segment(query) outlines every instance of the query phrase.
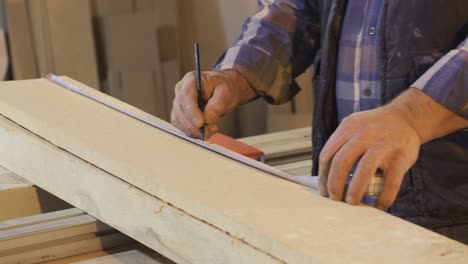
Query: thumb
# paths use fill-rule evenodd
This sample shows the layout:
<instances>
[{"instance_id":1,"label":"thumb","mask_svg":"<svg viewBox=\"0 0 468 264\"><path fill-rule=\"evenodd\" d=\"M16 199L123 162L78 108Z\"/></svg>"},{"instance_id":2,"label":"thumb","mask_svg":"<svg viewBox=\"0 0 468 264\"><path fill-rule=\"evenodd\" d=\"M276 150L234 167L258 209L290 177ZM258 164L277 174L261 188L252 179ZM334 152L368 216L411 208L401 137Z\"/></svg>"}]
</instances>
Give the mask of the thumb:
<instances>
[{"instance_id":1,"label":"thumb","mask_svg":"<svg viewBox=\"0 0 468 264\"><path fill-rule=\"evenodd\" d=\"M235 107L231 93L230 93L227 85L224 83L215 88L211 97L208 101L204 109L205 121L207 125L217 124L222 116L233 109Z\"/></svg>"}]
</instances>

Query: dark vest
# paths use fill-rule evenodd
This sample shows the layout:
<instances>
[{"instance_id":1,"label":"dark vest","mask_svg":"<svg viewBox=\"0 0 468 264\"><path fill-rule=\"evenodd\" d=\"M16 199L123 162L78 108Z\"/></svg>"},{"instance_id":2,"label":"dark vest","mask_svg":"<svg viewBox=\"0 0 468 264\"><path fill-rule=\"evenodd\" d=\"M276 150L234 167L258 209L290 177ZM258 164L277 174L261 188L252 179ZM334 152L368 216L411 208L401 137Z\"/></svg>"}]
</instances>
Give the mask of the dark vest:
<instances>
[{"instance_id":1,"label":"dark vest","mask_svg":"<svg viewBox=\"0 0 468 264\"><path fill-rule=\"evenodd\" d=\"M382 64L382 104L387 103L407 88L438 60L464 40L468 33L468 0L386 0L384 6L384 22L379 30L383 31L381 48ZM397 199L389 210L392 214L429 228L455 224L468 223L468 130L462 130L429 142L421 146L418 160L405 176ZM337 54L342 19L346 9L346 0L309 0L309 4L316 7L320 15L320 49L316 56L315 64L316 70L314 95L315 99L313 127L313 176L318 174L318 158L325 143L337 126L335 91ZM421 33L425 38L417 38Z\"/></svg>"}]
</instances>

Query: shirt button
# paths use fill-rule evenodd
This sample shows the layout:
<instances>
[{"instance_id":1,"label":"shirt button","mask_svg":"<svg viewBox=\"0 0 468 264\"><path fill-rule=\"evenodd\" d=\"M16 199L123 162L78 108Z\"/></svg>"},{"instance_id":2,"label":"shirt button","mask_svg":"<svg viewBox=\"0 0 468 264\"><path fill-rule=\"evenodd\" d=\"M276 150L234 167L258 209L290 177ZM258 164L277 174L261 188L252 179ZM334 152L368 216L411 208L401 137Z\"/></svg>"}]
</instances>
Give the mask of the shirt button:
<instances>
[{"instance_id":1,"label":"shirt button","mask_svg":"<svg viewBox=\"0 0 468 264\"><path fill-rule=\"evenodd\" d=\"M364 95L368 97L370 96L372 92L371 91L369 88L367 88L363 90Z\"/></svg>"},{"instance_id":2,"label":"shirt button","mask_svg":"<svg viewBox=\"0 0 468 264\"><path fill-rule=\"evenodd\" d=\"M368 30L368 34L371 35L375 35L376 33L376 28L374 27L370 27Z\"/></svg>"}]
</instances>

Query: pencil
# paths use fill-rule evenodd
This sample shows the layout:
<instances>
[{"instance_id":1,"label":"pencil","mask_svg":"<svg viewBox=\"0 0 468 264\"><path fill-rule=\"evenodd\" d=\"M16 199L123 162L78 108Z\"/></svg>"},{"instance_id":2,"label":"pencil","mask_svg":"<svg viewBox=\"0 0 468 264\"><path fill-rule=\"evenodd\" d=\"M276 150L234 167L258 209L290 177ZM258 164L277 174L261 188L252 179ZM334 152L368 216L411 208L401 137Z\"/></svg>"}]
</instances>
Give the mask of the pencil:
<instances>
[{"instance_id":1,"label":"pencil","mask_svg":"<svg viewBox=\"0 0 468 264\"><path fill-rule=\"evenodd\" d=\"M199 45L198 43L194 43L195 60L196 72L196 81L198 97L198 105L202 113L204 112L205 104L205 102L203 98L203 91L201 77L200 60L199 49ZM205 141L205 126L203 125L200 129L199 134L200 132L200 138Z\"/></svg>"}]
</instances>

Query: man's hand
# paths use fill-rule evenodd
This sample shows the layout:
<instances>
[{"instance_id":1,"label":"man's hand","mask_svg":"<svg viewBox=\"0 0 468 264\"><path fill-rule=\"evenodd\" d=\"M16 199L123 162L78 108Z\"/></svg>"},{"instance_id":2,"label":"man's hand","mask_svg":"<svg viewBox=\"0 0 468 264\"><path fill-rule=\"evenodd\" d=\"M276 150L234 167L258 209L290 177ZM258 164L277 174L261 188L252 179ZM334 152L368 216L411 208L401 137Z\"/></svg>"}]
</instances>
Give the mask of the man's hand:
<instances>
[{"instance_id":1,"label":"man's hand","mask_svg":"<svg viewBox=\"0 0 468 264\"><path fill-rule=\"evenodd\" d=\"M420 145L431 140L448 134L468 126L468 121L448 110L420 91L413 88L398 97L390 104L373 110L354 113L345 119L330 138L324 147L320 155L319 168L319 188L322 196L329 196L334 200L341 201L346 194L346 202L354 205L359 204L371 178L378 169L383 170L384 182L383 190L375 203L376 207L383 210L391 206L397 195L404 175L415 162L418 156ZM345 195L344 188L350 171L357 162L356 170Z\"/></svg>"},{"instance_id":2,"label":"man's hand","mask_svg":"<svg viewBox=\"0 0 468 264\"><path fill-rule=\"evenodd\" d=\"M171 114L171 123L187 135L193 137L199 137L199 129L205 125L206 138L208 138L219 130L217 124L222 116L231 111L239 104L247 102L256 97L256 93L251 87L249 83L237 72L233 70L218 72L203 72L201 76L202 77L203 97L207 101L203 114L198 105L196 83L194 72L187 73L181 81L176 84L175 91L176 96L173 102L173 108Z\"/></svg>"}]
</instances>

